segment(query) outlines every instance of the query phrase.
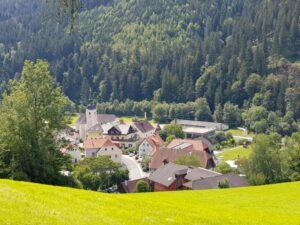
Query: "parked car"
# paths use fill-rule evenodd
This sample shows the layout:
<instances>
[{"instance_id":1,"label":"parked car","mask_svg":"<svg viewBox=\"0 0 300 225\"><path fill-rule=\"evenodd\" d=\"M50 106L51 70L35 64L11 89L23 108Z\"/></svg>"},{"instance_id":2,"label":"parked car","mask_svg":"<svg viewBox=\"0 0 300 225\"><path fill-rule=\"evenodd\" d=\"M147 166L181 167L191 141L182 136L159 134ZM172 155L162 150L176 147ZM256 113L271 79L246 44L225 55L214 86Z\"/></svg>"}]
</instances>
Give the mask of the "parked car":
<instances>
[{"instance_id":1,"label":"parked car","mask_svg":"<svg viewBox=\"0 0 300 225\"><path fill-rule=\"evenodd\" d=\"M134 155L134 153L130 153L129 156L129 157L133 157Z\"/></svg>"}]
</instances>

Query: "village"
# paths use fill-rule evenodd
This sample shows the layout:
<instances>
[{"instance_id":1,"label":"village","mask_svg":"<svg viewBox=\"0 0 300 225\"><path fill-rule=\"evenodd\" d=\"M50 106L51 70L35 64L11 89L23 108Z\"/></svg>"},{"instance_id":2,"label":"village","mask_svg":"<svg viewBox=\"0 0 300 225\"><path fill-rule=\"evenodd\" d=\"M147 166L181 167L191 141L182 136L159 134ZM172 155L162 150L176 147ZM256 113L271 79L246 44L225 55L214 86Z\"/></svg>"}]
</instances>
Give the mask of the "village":
<instances>
[{"instance_id":1,"label":"village","mask_svg":"<svg viewBox=\"0 0 300 225\"><path fill-rule=\"evenodd\" d=\"M68 147L60 149L62 153L70 156L74 164L78 163L85 158L106 156L114 162L121 164L123 168L129 170L129 180L125 180L120 187L108 190L119 193L132 193L136 192L137 184L142 182L150 187L150 191L158 192L161 191L194 190L210 189L226 187L241 187L249 185L244 176L235 172L223 173L215 171L216 166L220 164L222 156L218 156L220 150L216 141L230 127L226 124L201 121L197 121L176 119L167 124L150 123L147 118L126 122L112 114L98 114L95 104L89 104L86 109L85 113L81 114L74 125L69 127L61 136L70 143ZM180 138L172 135L170 138L160 137L164 135L164 129L169 126L172 129L180 127L184 135ZM185 165L184 160L193 160L200 163L195 165ZM226 161L231 167L236 168L234 161ZM234 136L245 141L244 137Z\"/></svg>"}]
</instances>

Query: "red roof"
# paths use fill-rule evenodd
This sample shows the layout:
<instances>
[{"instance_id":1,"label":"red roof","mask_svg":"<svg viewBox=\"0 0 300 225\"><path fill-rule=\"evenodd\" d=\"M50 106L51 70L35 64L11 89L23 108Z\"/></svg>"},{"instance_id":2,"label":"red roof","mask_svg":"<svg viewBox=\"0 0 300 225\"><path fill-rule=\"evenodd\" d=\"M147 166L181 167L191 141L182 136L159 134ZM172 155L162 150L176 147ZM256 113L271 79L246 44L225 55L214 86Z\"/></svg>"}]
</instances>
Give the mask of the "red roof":
<instances>
[{"instance_id":1,"label":"red roof","mask_svg":"<svg viewBox=\"0 0 300 225\"><path fill-rule=\"evenodd\" d=\"M116 146L115 145L110 139L101 138L99 139L93 139L85 140L84 143L84 148L87 149L96 149L104 147Z\"/></svg>"},{"instance_id":2,"label":"red roof","mask_svg":"<svg viewBox=\"0 0 300 225\"><path fill-rule=\"evenodd\" d=\"M187 155L192 155L196 156L199 160L201 164L201 166L205 168L207 165L208 160L212 158L212 157L209 153L205 151L208 148L206 144L204 144L201 140L179 139L175 139L165 148L157 148L155 152L153 152L151 159L151 161L149 167L152 169L156 169L164 165L164 161L173 162L177 160L180 156Z\"/></svg>"},{"instance_id":3,"label":"red roof","mask_svg":"<svg viewBox=\"0 0 300 225\"><path fill-rule=\"evenodd\" d=\"M206 152L204 151L198 151L186 149L179 150L167 148L158 148L154 153L151 158L151 161L149 167L151 169L156 169L164 165L164 161L173 162L174 162L181 156L186 155L190 155L190 154L195 156L200 159L199 160L201 164L201 167L206 168L208 160L212 158L213 157Z\"/></svg>"},{"instance_id":4,"label":"red roof","mask_svg":"<svg viewBox=\"0 0 300 225\"><path fill-rule=\"evenodd\" d=\"M185 144L189 144L192 146L188 149L199 151L203 151L209 147L206 144L200 140L183 139L175 139L171 141L171 143L166 147L171 148L177 148L175 147L181 145Z\"/></svg>"}]
</instances>

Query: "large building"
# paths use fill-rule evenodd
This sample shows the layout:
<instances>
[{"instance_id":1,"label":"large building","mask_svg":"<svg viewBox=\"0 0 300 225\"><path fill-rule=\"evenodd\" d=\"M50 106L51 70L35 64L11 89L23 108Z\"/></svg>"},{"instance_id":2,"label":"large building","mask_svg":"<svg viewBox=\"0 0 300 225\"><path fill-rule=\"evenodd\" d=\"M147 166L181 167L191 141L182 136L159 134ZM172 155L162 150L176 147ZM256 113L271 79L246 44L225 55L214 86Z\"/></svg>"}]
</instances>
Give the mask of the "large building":
<instances>
[{"instance_id":1,"label":"large building","mask_svg":"<svg viewBox=\"0 0 300 225\"><path fill-rule=\"evenodd\" d=\"M185 120L180 119L176 119L171 122L173 124L178 124L182 126L183 127L183 131L187 136L189 138L196 138L201 137L212 138L216 133L216 131L223 131L229 129L229 126L225 124L221 123L207 122L203 121Z\"/></svg>"},{"instance_id":2,"label":"large building","mask_svg":"<svg viewBox=\"0 0 300 225\"><path fill-rule=\"evenodd\" d=\"M79 133L79 138L84 139L88 138L87 137L87 131L98 124L103 125L103 124L112 123L118 123L118 119L115 115L111 114L97 114L96 105L92 104L89 104L86 109L86 113L85 114L81 114L79 119L77 120L76 124L76 128Z\"/></svg>"},{"instance_id":3,"label":"large building","mask_svg":"<svg viewBox=\"0 0 300 225\"><path fill-rule=\"evenodd\" d=\"M166 147L161 147L156 150L151 156L151 160L149 165L150 171L154 171L165 164L171 162L175 162L179 158L183 156L193 156L199 160L201 167L209 169L215 167L214 154L205 142L201 140L179 139L175 139Z\"/></svg>"}]
</instances>

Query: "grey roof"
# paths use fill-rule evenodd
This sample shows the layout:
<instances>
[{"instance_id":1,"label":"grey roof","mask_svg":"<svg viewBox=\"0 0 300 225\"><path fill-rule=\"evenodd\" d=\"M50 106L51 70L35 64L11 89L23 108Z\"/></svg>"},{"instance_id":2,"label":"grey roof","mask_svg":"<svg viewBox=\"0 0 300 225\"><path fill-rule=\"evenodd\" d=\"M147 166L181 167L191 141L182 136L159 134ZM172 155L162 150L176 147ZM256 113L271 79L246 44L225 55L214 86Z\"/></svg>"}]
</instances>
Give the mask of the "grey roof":
<instances>
[{"instance_id":1,"label":"grey roof","mask_svg":"<svg viewBox=\"0 0 300 225\"><path fill-rule=\"evenodd\" d=\"M196 180L185 183L184 186L194 190L216 189L220 188L219 187L219 182L226 180L229 182L229 187L231 188L240 187L249 186L249 184L245 178L246 177L238 176L240 175L233 173L229 173L231 174L226 174L212 177Z\"/></svg>"},{"instance_id":2,"label":"grey roof","mask_svg":"<svg viewBox=\"0 0 300 225\"><path fill-rule=\"evenodd\" d=\"M151 181L161 184L167 187L168 187L176 180L175 175L183 175L187 173L189 167L170 163L167 164L159 168L153 173L150 175L148 179Z\"/></svg>"},{"instance_id":3,"label":"grey roof","mask_svg":"<svg viewBox=\"0 0 300 225\"><path fill-rule=\"evenodd\" d=\"M205 145L209 148L210 152L213 148L214 150L214 145L206 138L202 137L198 137L197 139L196 137L196 140L200 140L201 141L205 144L207 144Z\"/></svg>"},{"instance_id":4,"label":"grey roof","mask_svg":"<svg viewBox=\"0 0 300 225\"><path fill-rule=\"evenodd\" d=\"M76 123L79 124L86 124L86 114L81 114L79 118Z\"/></svg>"},{"instance_id":5,"label":"grey roof","mask_svg":"<svg viewBox=\"0 0 300 225\"><path fill-rule=\"evenodd\" d=\"M102 125L98 123L98 124L95 125L88 129L88 132L101 132L99 133L103 132L103 130Z\"/></svg>"},{"instance_id":6,"label":"grey roof","mask_svg":"<svg viewBox=\"0 0 300 225\"><path fill-rule=\"evenodd\" d=\"M103 124L102 126L103 132L104 134L108 134L109 130L113 128L113 127L119 131L122 135L126 135L130 133L130 128L132 128L133 129L131 125L127 124L121 124L117 125L111 124Z\"/></svg>"},{"instance_id":7,"label":"grey roof","mask_svg":"<svg viewBox=\"0 0 300 225\"><path fill-rule=\"evenodd\" d=\"M185 177L186 180L192 181L201 179L205 178L219 176L223 174L217 173L217 172L202 168L194 168L190 170Z\"/></svg>"},{"instance_id":8,"label":"grey roof","mask_svg":"<svg viewBox=\"0 0 300 225\"><path fill-rule=\"evenodd\" d=\"M204 128L216 128L218 130L223 130L228 128L228 125L222 123L208 122L204 121L188 120L176 119L171 122L171 123L175 124L179 124L185 126L201 127Z\"/></svg>"},{"instance_id":9,"label":"grey roof","mask_svg":"<svg viewBox=\"0 0 300 225\"><path fill-rule=\"evenodd\" d=\"M88 104L87 109L90 110L95 110L96 109L96 105L94 104Z\"/></svg>"},{"instance_id":10,"label":"grey roof","mask_svg":"<svg viewBox=\"0 0 300 225\"><path fill-rule=\"evenodd\" d=\"M113 122L118 119L117 118L115 115L111 114L98 114L97 117L97 122L100 124L104 124L108 123ZM81 114L79 118L76 123L79 124L84 124L88 123L86 121L86 114Z\"/></svg>"}]
</instances>

